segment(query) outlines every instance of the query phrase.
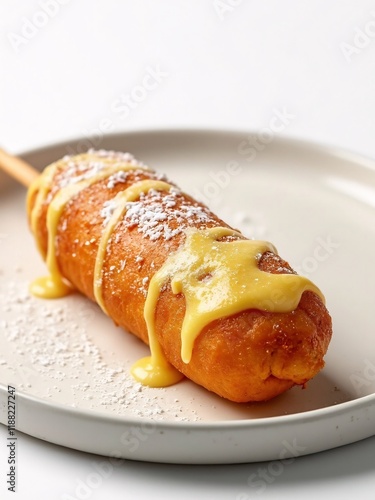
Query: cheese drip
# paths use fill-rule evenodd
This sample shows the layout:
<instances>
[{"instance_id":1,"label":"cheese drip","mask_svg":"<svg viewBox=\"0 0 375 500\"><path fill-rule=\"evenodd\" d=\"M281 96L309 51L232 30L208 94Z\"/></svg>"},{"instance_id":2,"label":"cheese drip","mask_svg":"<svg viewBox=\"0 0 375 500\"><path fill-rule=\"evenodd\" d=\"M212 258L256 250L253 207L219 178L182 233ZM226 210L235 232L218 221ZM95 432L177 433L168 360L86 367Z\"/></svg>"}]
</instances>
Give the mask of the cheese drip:
<instances>
[{"instance_id":1,"label":"cheese drip","mask_svg":"<svg viewBox=\"0 0 375 500\"><path fill-rule=\"evenodd\" d=\"M109 240L117 224L123 217L127 209L128 203L139 198L142 193L146 193L151 190L164 191L169 191L172 186L166 182L147 179L136 183L123 191L118 193L113 200L115 208L102 234L95 263L94 278L94 294L97 302L105 313L108 314L103 300L102 289L102 272ZM155 336L149 335L149 339L151 355L134 364L131 369L134 378L143 384L153 387L165 387L176 383L183 378L183 375L179 372L168 362L160 345Z\"/></svg>"},{"instance_id":2,"label":"cheese drip","mask_svg":"<svg viewBox=\"0 0 375 500\"><path fill-rule=\"evenodd\" d=\"M147 193L150 189L161 191L169 191L172 186L166 182L151 180L148 179L134 183L134 184L116 195L113 200L115 208L101 236L95 263L94 276L94 295L97 302L103 311L108 315L102 296L102 271L105 259L108 243L113 232L117 224L122 218L126 212L128 203L137 199L143 193Z\"/></svg>"},{"instance_id":3,"label":"cheese drip","mask_svg":"<svg viewBox=\"0 0 375 500\"><path fill-rule=\"evenodd\" d=\"M57 231L60 218L67 204L83 190L97 182L106 179L116 172L130 170L149 170L148 168L137 165L125 165L118 161L110 162L97 172L85 179L75 183L73 177L70 184L60 189L55 195L49 205L46 220L48 239L46 262L49 272L49 276L38 278L31 283L30 290L33 295L44 298L56 298L65 296L71 291L72 287L62 276L58 267L56 255L56 243ZM128 203L137 199L142 193L146 193L151 190L168 191L173 187L165 182L148 179L136 183L116 195L114 199L115 208L101 236L95 263L93 288L95 299L104 312L108 314L102 295L102 272L109 240L114 229L125 213ZM146 384L153 387L164 387L175 383L182 379L183 375L174 368L167 360L159 344L155 338L150 338L150 346L152 355L142 361L142 366L134 366L131 371L137 379ZM37 232L38 219L51 187L53 180L62 162L56 162L45 169L43 173L32 184L28 192L27 205L31 220L31 228L42 256L45 257ZM31 210L31 202L37 192L34 204Z\"/></svg>"},{"instance_id":4,"label":"cheese drip","mask_svg":"<svg viewBox=\"0 0 375 500\"><path fill-rule=\"evenodd\" d=\"M54 196L48 207L46 220L48 239L46 262L50 275L38 278L31 283L30 290L33 295L43 298L57 298L65 296L72 290L72 286L63 278L58 267L56 255L56 244L57 230L60 218L67 204L84 189L96 183L109 177L116 172L139 169L144 170L149 170L149 168L127 164L117 160L118 161L103 161L103 167L90 176L90 172L86 173L87 177L75 183L74 176L67 186L61 188ZM36 179L29 189L27 201L28 211L30 212L32 198L37 191L37 195L30 215L31 221L31 227L38 247L44 258L41 242L38 237L37 230L38 219L42 208L46 200L51 187L54 176L63 162L64 161L53 164L46 168L42 174ZM82 155L90 159L91 155Z\"/></svg>"},{"instance_id":5,"label":"cheese drip","mask_svg":"<svg viewBox=\"0 0 375 500\"><path fill-rule=\"evenodd\" d=\"M185 244L174 254L169 257L165 263L153 277L149 286L144 312L151 344L156 336L155 329L155 309L162 289L169 280L173 294L183 294L186 302L186 310L181 332L181 357L184 363L189 363L195 340L205 326L218 319L230 316L248 309L257 309L270 312L290 312L296 308L304 291L311 290L325 300L319 289L307 278L294 274L274 274L262 271L258 268L258 260L265 251L277 253L274 247L269 243L261 241L237 239L219 241L225 237L242 237L239 233L228 228L216 227L207 230L187 229Z\"/></svg>"},{"instance_id":6,"label":"cheese drip","mask_svg":"<svg viewBox=\"0 0 375 500\"><path fill-rule=\"evenodd\" d=\"M215 227L201 230L192 227L185 231L185 241L178 251L170 256L151 279L144 308L144 318L147 326L151 355L136 362L131 369L133 376L142 384L154 387L164 387L178 382L183 376L166 359L156 335L155 322L155 311L163 287L170 283L173 294L183 294L186 302L186 310L181 331L181 358L185 364L190 362L195 340L204 328L213 321L250 309L256 309L271 312L290 312L296 308L304 291L309 290L324 298L319 289L308 279L295 274L274 274L262 271L258 267L259 260L263 253L269 251L277 254L276 249L268 242L242 239L242 234L228 228ZM62 162L51 164L29 188L27 203L31 225L39 250L45 258L50 275L36 280L30 286L31 293L44 298L64 297L71 289L71 285L65 281L59 270L56 257L56 242L59 220L67 204L84 189L120 171L131 170L149 170L148 168L113 160L99 159L104 162L104 166L92 175L87 174L83 180L75 181L73 177L68 185L61 188L54 196L47 210L47 223L48 242L46 257L37 233L38 220L43 206L47 201L53 180ZM128 203L151 190L168 191L172 186L165 182L148 179L136 183L114 196L114 210L102 233L95 262L93 287L96 300L104 312L108 314L102 297L102 274L108 243L115 228L126 212ZM92 155L82 155L78 158L92 159Z\"/></svg>"},{"instance_id":7,"label":"cheese drip","mask_svg":"<svg viewBox=\"0 0 375 500\"><path fill-rule=\"evenodd\" d=\"M37 247L43 258L45 258L40 239L38 238L37 229L38 220L40 213L42 207L50 190L53 179L57 171L59 165L59 161L47 167L40 176L35 179L29 188L27 196L27 211L30 216L30 223L32 232L36 241ZM35 193L37 193L33 205L31 205Z\"/></svg>"}]
</instances>

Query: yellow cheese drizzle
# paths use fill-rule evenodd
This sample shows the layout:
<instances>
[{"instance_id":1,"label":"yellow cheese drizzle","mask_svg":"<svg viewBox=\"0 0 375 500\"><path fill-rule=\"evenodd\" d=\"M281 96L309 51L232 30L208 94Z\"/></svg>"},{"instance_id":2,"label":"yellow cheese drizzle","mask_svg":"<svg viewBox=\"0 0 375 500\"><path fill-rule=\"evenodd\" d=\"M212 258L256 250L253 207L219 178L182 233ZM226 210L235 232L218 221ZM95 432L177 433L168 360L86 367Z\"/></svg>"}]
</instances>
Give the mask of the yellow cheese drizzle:
<instances>
[{"instance_id":1,"label":"yellow cheese drizzle","mask_svg":"<svg viewBox=\"0 0 375 500\"><path fill-rule=\"evenodd\" d=\"M152 180L145 180L136 183L123 191L119 192L113 199L115 207L113 212L102 234L99 245L95 264L94 275L94 295L97 302L103 311L108 315L102 296L102 270L109 240L114 229L118 222L123 216L126 211L127 205L130 202L138 199L141 194L147 192L151 189L162 191L170 191L171 185L165 182Z\"/></svg>"},{"instance_id":2,"label":"yellow cheese drizzle","mask_svg":"<svg viewBox=\"0 0 375 500\"><path fill-rule=\"evenodd\" d=\"M57 298L67 295L72 289L71 285L64 280L58 267L56 256L56 240L58 224L63 211L67 204L84 189L95 183L107 178L117 171L133 170L135 169L150 170L145 167L126 165L117 161L115 164L109 164L97 173L89 178L62 188L56 194L48 207L46 220L48 239L46 262L50 275L36 279L30 286L30 290L33 295L44 298ZM136 199L143 193L147 192L151 189L169 191L172 186L168 183L148 179L134 184L125 190L117 194L114 199L116 207L110 219L103 232L99 243L94 272L94 293L96 300L105 313L107 313L102 296L102 270L109 239L117 223L125 213L127 203ZM37 229L38 219L43 205L50 190L51 184L60 164L57 162L47 167L44 171L34 182L30 187L28 194L27 205L29 214L31 210L31 228L34 234L39 249L43 257L42 245L37 236ZM153 355L149 358L147 374L149 379L148 385L155 387L162 387L174 384L183 378L182 374L175 369L167 360L158 342L154 339L150 339L150 347ZM30 206L36 191L37 195L32 210Z\"/></svg>"},{"instance_id":3,"label":"yellow cheese drizzle","mask_svg":"<svg viewBox=\"0 0 375 500\"><path fill-rule=\"evenodd\" d=\"M155 309L163 286L170 281L172 292L176 294L183 293L186 304L186 310L181 332L181 358L184 363L189 363L195 340L203 328L215 320L235 314L248 309L258 309L271 312L290 312L296 308L304 291L310 290L316 293L324 300L322 293L311 281L304 277L294 274L274 274L262 271L258 268L258 260L265 251L277 253L274 247L269 243L261 241L238 239L227 241L219 241L226 236L241 237L239 233L228 228L216 227L207 230L187 229L185 243L176 253L171 255L150 281L144 312L150 338L155 337Z\"/></svg>"},{"instance_id":4,"label":"yellow cheese drizzle","mask_svg":"<svg viewBox=\"0 0 375 500\"><path fill-rule=\"evenodd\" d=\"M46 198L50 189L52 181L60 163L56 162L47 167L40 176L35 179L28 190L27 199L27 210L30 215L30 219L31 229L36 241L37 247L43 258L45 257L40 240L37 235L37 225L41 209L46 200ZM33 206L31 204L36 192L37 194Z\"/></svg>"},{"instance_id":5,"label":"yellow cheese drizzle","mask_svg":"<svg viewBox=\"0 0 375 500\"><path fill-rule=\"evenodd\" d=\"M70 184L60 189L54 197L48 207L46 220L48 239L46 262L50 274L45 277L38 278L31 283L30 288L30 292L34 295L43 298L58 298L66 295L72 290L72 286L64 280L59 270L56 257L56 244L57 230L60 217L66 206L71 200L83 190L91 185L107 178L116 172L137 169L149 170L144 167L129 165L116 161L105 166L98 172L84 180ZM43 255L41 244L36 231L39 215L48 193L50 189L53 178L60 164L61 163L57 162L49 167L34 181L29 190L27 203L30 207L30 201L34 193L39 189L34 206L31 212L31 228L35 236L38 247Z\"/></svg>"},{"instance_id":6,"label":"yellow cheese drizzle","mask_svg":"<svg viewBox=\"0 0 375 500\"><path fill-rule=\"evenodd\" d=\"M119 220L121 220L127 208L128 203L137 199L143 193L145 193L152 189L160 191L169 191L172 186L166 182L151 180L144 180L134 184L122 192L120 192L114 197L115 208L108 223L102 234L95 263L94 278L94 294L97 302L105 313L108 314L103 300L102 291L102 272L104 261L109 239ZM131 371L134 377L140 382L153 387L165 387L176 383L183 378L183 375L172 366L167 360L155 335L149 337L151 356L142 359L142 367L138 368L137 363L132 367Z\"/></svg>"},{"instance_id":7,"label":"yellow cheese drizzle","mask_svg":"<svg viewBox=\"0 0 375 500\"><path fill-rule=\"evenodd\" d=\"M217 227L203 230L192 228L186 230L186 240L177 252L171 255L151 279L144 308L144 316L148 331L151 355L136 362L131 369L133 376L142 384L157 387L167 386L178 382L183 376L167 360L157 339L155 328L155 310L163 287L169 283L174 294L184 294L186 309L181 332L181 358L184 363L190 363L195 340L202 330L213 321L249 309L256 309L271 312L291 312L297 307L303 292L307 290L314 291L324 302L324 297L318 288L307 278L293 274L274 274L262 271L258 267L259 258L266 251L277 253L274 247L268 242L241 239L241 234L228 228ZM55 251L58 221L67 203L82 190L118 171L142 167L120 164L116 162L88 179L60 189L50 204L47 213L48 249L46 261L51 276L36 280L31 287L31 293L46 298L62 296L69 292L71 286L65 282L58 269ZM115 208L109 221L101 236L94 271L94 295L101 308L107 313L102 295L102 271L109 239L114 229L125 213L127 204L151 189L169 190L171 185L160 181L146 180L134 184L114 197ZM39 189L31 214L31 226L41 251L41 246L36 233L38 217L50 188L58 164L52 164L30 187L27 201L30 213L32 195Z\"/></svg>"}]
</instances>

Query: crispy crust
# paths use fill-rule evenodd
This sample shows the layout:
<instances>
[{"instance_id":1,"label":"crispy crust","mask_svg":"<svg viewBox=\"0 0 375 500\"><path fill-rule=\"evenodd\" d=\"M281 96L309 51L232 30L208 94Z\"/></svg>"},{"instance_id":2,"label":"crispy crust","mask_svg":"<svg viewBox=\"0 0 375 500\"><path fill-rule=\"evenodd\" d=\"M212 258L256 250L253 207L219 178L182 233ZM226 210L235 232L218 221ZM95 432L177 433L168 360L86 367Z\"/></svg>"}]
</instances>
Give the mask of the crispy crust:
<instances>
[{"instance_id":1,"label":"crispy crust","mask_svg":"<svg viewBox=\"0 0 375 500\"><path fill-rule=\"evenodd\" d=\"M270 313L257 310L248 310L232 316L214 321L201 332L195 342L191 361L187 365L183 363L180 356L180 331L185 311L185 301L183 295L174 295L168 285L161 293L156 310L156 333L168 360L190 379L221 396L236 402L263 401L276 396L297 384L304 384L318 373L324 365L323 358L328 348L332 333L331 317L318 295L305 291L296 310L289 313ZM170 254L180 246L185 235L181 233L168 240L152 240L139 232L137 226L127 227L123 222L116 227L109 244L103 270L103 298L110 316L116 324L139 337L143 342L148 343L148 336L143 314L146 295L145 278L150 278L163 264ZM93 273L103 220L100 214L104 203L112 199L116 193L129 187L134 181L153 177L146 171L128 175L126 180L108 189L107 181L100 181L81 192L66 206L60 219L56 244L58 264L62 274L82 293L93 300ZM294 272L286 262L274 254L267 252L260 259L259 266L261 270L276 273ZM44 203L38 220L37 231L45 253L47 248L46 215L49 203ZM195 227L229 226L205 208L208 217L205 223L194 223ZM65 171L63 164L54 179L48 201L56 193ZM181 204L204 207L182 193L176 197L177 209ZM177 220L168 220L168 225L172 230L178 226ZM147 205L150 197L146 194L143 201Z\"/></svg>"}]
</instances>

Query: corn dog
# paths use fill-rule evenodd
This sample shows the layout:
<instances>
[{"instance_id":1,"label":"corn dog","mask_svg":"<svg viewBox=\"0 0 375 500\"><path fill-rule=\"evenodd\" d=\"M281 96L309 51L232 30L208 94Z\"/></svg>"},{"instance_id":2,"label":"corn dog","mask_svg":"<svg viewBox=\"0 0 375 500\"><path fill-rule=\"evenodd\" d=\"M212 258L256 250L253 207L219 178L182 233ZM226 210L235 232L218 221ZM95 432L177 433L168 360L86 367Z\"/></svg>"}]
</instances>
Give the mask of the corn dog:
<instances>
[{"instance_id":1,"label":"corn dog","mask_svg":"<svg viewBox=\"0 0 375 500\"><path fill-rule=\"evenodd\" d=\"M134 377L143 384L159 387L175 384L184 376L223 397L236 402L265 401L297 385L303 385L321 370L332 333L331 318L325 306L323 294L310 280L296 274L270 243L247 239L216 216L204 205L195 201L167 179L136 160L128 153L92 150L84 154L66 157L48 166L29 188L27 199L28 219L38 248L48 267L49 275L35 280L30 288L32 294L46 298L62 297L75 289L96 302L115 323L150 345L151 355L136 362L131 371Z\"/></svg>"}]
</instances>

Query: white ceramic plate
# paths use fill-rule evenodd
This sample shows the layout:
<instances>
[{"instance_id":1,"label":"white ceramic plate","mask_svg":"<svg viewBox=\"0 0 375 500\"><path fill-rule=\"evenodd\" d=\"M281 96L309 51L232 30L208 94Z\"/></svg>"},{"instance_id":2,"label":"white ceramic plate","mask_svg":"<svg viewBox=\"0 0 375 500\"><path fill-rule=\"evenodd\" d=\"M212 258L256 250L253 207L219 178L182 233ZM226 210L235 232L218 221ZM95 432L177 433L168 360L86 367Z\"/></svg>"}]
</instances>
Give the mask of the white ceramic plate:
<instances>
[{"instance_id":1,"label":"white ceramic plate","mask_svg":"<svg viewBox=\"0 0 375 500\"><path fill-rule=\"evenodd\" d=\"M131 152L157 170L165 172L186 191L205 201L222 217L251 236L272 241L282 255L298 270L313 279L324 292L334 323L334 335L326 360L326 368L303 390L298 387L265 404L236 404L225 401L188 381L166 389L143 389L132 381L127 370L132 362L147 353L147 347L132 336L115 327L94 305L77 295L54 301L45 301L30 297L27 290L28 282L46 272L27 228L24 206L25 189L0 176L0 327L0 422L7 423L7 385L17 389L17 429L44 440L87 452L138 460L180 463L233 463L279 459L317 452L363 439L375 434L375 345L372 315L375 293L374 247L375 243L375 163L361 157L341 151L290 140L259 141L257 150L250 145L248 132L186 131L145 131L107 136L97 147ZM88 146L86 142L73 141L26 153L26 159L39 168L66 154Z\"/></svg>"}]
</instances>

